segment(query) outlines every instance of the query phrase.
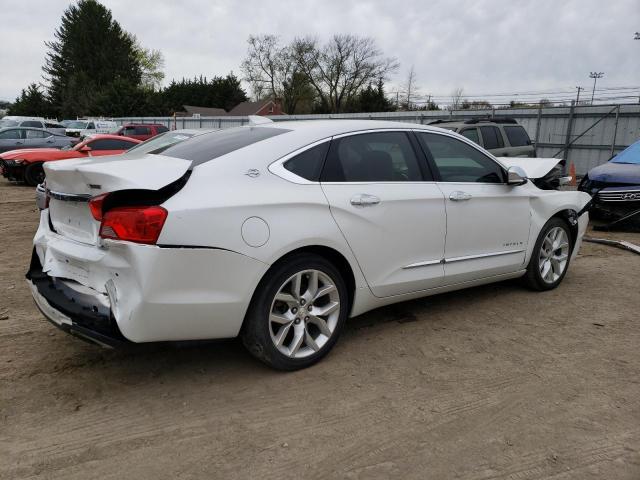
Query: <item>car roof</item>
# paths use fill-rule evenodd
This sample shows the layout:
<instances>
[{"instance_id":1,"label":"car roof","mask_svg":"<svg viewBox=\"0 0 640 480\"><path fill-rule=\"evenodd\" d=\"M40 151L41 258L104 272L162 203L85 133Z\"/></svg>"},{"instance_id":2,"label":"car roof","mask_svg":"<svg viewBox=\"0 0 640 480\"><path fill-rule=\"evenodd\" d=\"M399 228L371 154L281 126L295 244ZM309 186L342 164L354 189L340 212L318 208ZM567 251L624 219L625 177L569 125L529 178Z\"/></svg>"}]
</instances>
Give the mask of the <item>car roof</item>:
<instances>
[{"instance_id":1,"label":"car roof","mask_svg":"<svg viewBox=\"0 0 640 480\"><path fill-rule=\"evenodd\" d=\"M134 122L130 122L132 123L127 123L122 125L122 127L131 126L160 126L165 127L167 126L161 123L154 123Z\"/></svg>"},{"instance_id":2,"label":"car roof","mask_svg":"<svg viewBox=\"0 0 640 480\"><path fill-rule=\"evenodd\" d=\"M281 128L302 133L308 131L312 131L319 136L328 137L352 132L382 129L416 129L439 132L435 127L415 123L378 120L339 119L333 120L309 120L279 121L272 123L265 123L255 127L277 128Z\"/></svg>"}]
</instances>

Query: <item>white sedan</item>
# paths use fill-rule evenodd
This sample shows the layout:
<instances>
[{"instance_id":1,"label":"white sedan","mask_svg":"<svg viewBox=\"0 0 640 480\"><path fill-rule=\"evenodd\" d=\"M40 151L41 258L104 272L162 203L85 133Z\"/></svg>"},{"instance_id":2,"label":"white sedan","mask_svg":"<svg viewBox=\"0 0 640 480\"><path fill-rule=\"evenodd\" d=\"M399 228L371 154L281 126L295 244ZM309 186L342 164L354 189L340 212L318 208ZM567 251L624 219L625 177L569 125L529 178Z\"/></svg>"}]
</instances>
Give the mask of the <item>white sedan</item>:
<instances>
[{"instance_id":1,"label":"white sedan","mask_svg":"<svg viewBox=\"0 0 640 480\"><path fill-rule=\"evenodd\" d=\"M381 306L410 299L518 277L535 290L549 290L559 285L579 248L589 219L580 213L591 198L586 193L539 189L531 179L544 175L558 160L510 159L506 164L458 134L433 127L391 122L344 120L272 123L263 119L254 125L228 129L193 138L135 159L99 159L50 162L45 166L50 208L43 210L27 278L36 303L47 318L66 331L104 345L241 337L251 354L275 368L289 370L307 367L322 358L334 345L347 319Z\"/></svg>"}]
</instances>

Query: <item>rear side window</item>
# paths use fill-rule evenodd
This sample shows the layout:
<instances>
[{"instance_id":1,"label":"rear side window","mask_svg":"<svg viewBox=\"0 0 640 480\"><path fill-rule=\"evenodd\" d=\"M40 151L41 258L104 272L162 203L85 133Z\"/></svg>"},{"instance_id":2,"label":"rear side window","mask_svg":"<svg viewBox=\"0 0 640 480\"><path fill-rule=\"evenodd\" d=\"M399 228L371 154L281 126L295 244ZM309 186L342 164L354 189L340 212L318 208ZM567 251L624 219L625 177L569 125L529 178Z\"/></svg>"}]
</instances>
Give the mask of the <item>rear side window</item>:
<instances>
[{"instance_id":1,"label":"rear side window","mask_svg":"<svg viewBox=\"0 0 640 480\"><path fill-rule=\"evenodd\" d=\"M477 149L464 142L449 136L429 133L419 133L418 137L433 160L438 171L442 182L468 182L491 183L503 183L504 179L502 168L495 162Z\"/></svg>"},{"instance_id":2,"label":"rear side window","mask_svg":"<svg viewBox=\"0 0 640 480\"><path fill-rule=\"evenodd\" d=\"M9 129L11 130L7 130L0 132L0 139L17 139L24 138L21 134L22 129Z\"/></svg>"},{"instance_id":3,"label":"rear side window","mask_svg":"<svg viewBox=\"0 0 640 480\"><path fill-rule=\"evenodd\" d=\"M471 129L466 129L461 131L460 134L465 137L477 144L480 144L478 132L476 128L469 128Z\"/></svg>"},{"instance_id":4,"label":"rear side window","mask_svg":"<svg viewBox=\"0 0 640 480\"><path fill-rule=\"evenodd\" d=\"M329 142L328 141L311 148L291 158L284 163L284 168L297 175L305 179L312 181L318 181L319 179L329 146Z\"/></svg>"},{"instance_id":5,"label":"rear side window","mask_svg":"<svg viewBox=\"0 0 640 480\"><path fill-rule=\"evenodd\" d=\"M514 147L525 146L530 145L531 143L530 139L525 129L521 126L504 126L504 129L510 144Z\"/></svg>"},{"instance_id":6,"label":"rear side window","mask_svg":"<svg viewBox=\"0 0 640 480\"><path fill-rule=\"evenodd\" d=\"M130 148L136 144L125 140L113 139L99 139L87 144L94 150L100 151L103 150L126 150Z\"/></svg>"},{"instance_id":7,"label":"rear side window","mask_svg":"<svg viewBox=\"0 0 640 480\"><path fill-rule=\"evenodd\" d=\"M500 148L504 147L504 144L501 133L497 127L493 126L484 126L480 128L483 139L484 148L488 150Z\"/></svg>"},{"instance_id":8,"label":"rear side window","mask_svg":"<svg viewBox=\"0 0 640 480\"><path fill-rule=\"evenodd\" d=\"M379 132L377 133L358 134L340 138L333 141L322 177L324 182L384 182L419 181L423 180L417 157L406 132Z\"/></svg>"},{"instance_id":9,"label":"rear side window","mask_svg":"<svg viewBox=\"0 0 640 480\"><path fill-rule=\"evenodd\" d=\"M28 139L45 138L51 135L47 132L42 130L26 130L26 138Z\"/></svg>"},{"instance_id":10,"label":"rear side window","mask_svg":"<svg viewBox=\"0 0 640 480\"><path fill-rule=\"evenodd\" d=\"M289 130L282 128L260 127L236 127L218 131L207 135L200 135L185 141L153 152L159 154L189 160L196 166L234 151L264 140L289 132Z\"/></svg>"},{"instance_id":11,"label":"rear side window","mask_svg":"<svg viewBox=\"0 0 640 480\"><path fill-rule=\"evenodd\" d=\"M157 126L156 129L157 133L161 133L169 131L169 129L167 127L163 126Z\"/></svg>"}]
</instances>

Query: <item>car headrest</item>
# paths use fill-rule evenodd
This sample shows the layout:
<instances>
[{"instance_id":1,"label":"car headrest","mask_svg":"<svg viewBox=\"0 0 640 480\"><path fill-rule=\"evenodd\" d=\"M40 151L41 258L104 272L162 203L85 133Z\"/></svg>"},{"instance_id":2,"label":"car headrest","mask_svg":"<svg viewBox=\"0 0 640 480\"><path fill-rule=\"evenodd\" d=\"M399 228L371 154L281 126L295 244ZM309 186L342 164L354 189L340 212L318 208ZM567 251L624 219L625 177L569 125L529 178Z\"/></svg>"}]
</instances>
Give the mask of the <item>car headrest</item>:
<instances>
[{"instance_id":1,"label":"car headrest","mask_svg":"<svg viewBox=\"0 0 640 480\"><path fill-rule=\"evenodd\" d=\"M370 181L390 180L393 176L393 166L392 157L387 152L381 151L371 151L366 154L365 159L368 175Z\"/></svg>"}]
</instances>

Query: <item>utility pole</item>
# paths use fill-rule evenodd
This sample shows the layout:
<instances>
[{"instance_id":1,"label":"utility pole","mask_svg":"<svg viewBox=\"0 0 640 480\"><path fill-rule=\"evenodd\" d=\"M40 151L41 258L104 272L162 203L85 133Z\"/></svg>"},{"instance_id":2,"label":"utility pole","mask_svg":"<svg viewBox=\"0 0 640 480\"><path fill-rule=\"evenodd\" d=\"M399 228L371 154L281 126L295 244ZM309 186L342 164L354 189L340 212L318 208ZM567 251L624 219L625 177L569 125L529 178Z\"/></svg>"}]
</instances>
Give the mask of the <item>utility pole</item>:
<instances>
[{"instance_id":1,"label":"utility pole","mask_svg":"<svg viewBox=\"0 0 640 480\"><path fill-rule=\"evenodd\" d=\"M604 72L590 72L589 77L590 78L594 79L593 89L592 94L591 105L593 105L595 91L597 79L601 78L604 76Z\"/></svg>"},{"instance_id":2,"label":"utility pole","mask_svg":"<svg viewBox=\"0 0 640 480\"><path fill-rule=\"evenodd\" d=\"M580 93L582 89L583 91L583 87L579 86L574 87L577 88L577 92L576 105L580 104L579 103Z\"/></svg>"}]
</instances>

